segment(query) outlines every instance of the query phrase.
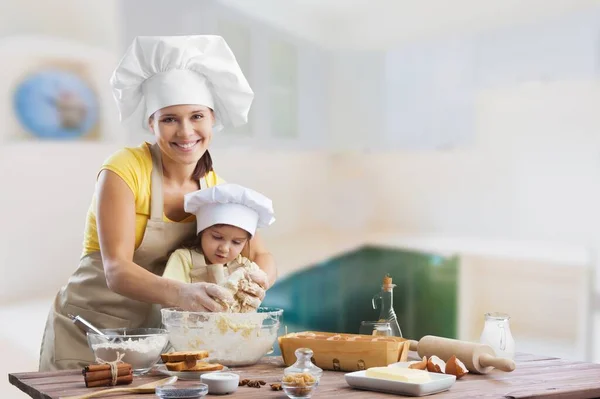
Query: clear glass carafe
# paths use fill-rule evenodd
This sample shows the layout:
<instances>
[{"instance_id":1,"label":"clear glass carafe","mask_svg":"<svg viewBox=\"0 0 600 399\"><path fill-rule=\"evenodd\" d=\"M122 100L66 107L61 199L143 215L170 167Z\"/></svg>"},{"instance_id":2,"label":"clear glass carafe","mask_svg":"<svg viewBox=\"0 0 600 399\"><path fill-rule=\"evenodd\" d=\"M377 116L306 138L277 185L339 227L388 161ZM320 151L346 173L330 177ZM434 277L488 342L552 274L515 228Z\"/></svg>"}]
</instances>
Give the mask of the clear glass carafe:
<instances>
[{"instance_id":1,"label":"clear glass carafe","mask_svg":"<svg viewBox=\"0 0 600 399\"><path fill-rule=\"evenodd\" d=\"M480 342L488 345L492 347L498 357L514 359L515 353L515 343L510 328L510 315L503 313L494 312L492 313L486 313L484 327L480 337Z\"/></svg>"},{"instance_id":2,"label":"clear glass carafe","mask_svg":"<svg viewBox=\"0 0 600 399\"><path fill-rule=\"evenodd\" d=\"M389 322L362 321L359 331L359 334L367 335L380 336L392 336L393 334L391 326Z\"/></svg>"},{"instance_id":3,"label":"clear glass carafe","mask_svg":"<svg viewBox=\"0 0 600 399\"><path fill-rule=\"evenodd\" d=\"M374 309L377 309L379 302L380 311L379 322L387 322L390 324L392 336L402 337L402 333L393 307L393 290L396 285L392 284L392 278L388 275L386 275L383 280L382 290L372 298L372 304Z\"/></svg>"}]
</instances>

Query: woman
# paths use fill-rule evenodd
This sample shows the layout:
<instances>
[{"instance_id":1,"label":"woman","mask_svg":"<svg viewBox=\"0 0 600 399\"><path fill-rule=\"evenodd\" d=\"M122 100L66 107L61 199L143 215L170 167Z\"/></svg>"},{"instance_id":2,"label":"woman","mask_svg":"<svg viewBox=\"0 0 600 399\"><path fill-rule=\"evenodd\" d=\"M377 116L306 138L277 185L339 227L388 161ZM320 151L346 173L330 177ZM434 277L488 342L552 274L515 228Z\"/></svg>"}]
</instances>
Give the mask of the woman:
<instances>
[{"instance_id":1,"label":"woman","mask_svg":"<svg viewBox=\"0 0 600 399\"><path fill-rule=\"evenodd\" d=\"M103 165L99 174L94 198L87 217L83 254L78 268L57 295L47 321L40 356L40 371L80 368L95 360L86 340L85 333L72 323L68 315L80 315L100 328L153 327L160 325L160 307L176 306L187 310L208 311L222 311L222 307L215 299L224 302L233 299L228 291L214 284L203 282L188 284L161 277L168 254L195 234L195 217L184 212L183 201L186 193L213 186L223 182L212 169L212 161L207 150L215 130L246 123L253 94L231 51L223 39L217 36L178 36L174 37L137 37L129 48L114 72L111 82L122 121L139 114L144 127L155 135L156 144L145 143L136 148L127 148L114 154ZM274 260L258 236L254 236L244 254L262 269L247 276L265 290L275 282L277 272ZM253 293L262 300L263 292Z\"/></svg>"}]
</instances>

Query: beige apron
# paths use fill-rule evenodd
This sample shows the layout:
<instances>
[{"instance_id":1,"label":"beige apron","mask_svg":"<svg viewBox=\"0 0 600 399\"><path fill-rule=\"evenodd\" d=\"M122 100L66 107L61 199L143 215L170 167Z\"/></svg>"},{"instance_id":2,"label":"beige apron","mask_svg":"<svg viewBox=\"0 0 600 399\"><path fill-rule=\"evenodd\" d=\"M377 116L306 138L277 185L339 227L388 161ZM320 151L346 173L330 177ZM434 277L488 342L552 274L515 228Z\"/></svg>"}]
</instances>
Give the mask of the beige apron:
<instances>
[{"instance_id":1,"label":"beige apron","mask_svg":"<svg viewBox=\"0 0 600 399\"><path fill-rule=\"evenodd\" d=\"M189 249L192 264L190 270L190 277L191 283L206 282L222 285L223 281L219 281L215 278L215 274L209 270L213 265L208 266L202 253L195 250ZM223 266L223 278L227 279L234 271L243 266L235 258L234 260Z\"/></svg>"},{"instance_id":2,"label":"beige apron","mask_svg":"<svg viewBox=\"0 0 600 399\"><path fill-rule=\"evenodd\" d=\"M78 268L58 294L50 311L46 325L40 353L39 371L44 371L81 368L95 360L87 342L86 334L69 319L68 314L79 315L99 328L140 328L160 327L161 323L160 306L134 300L111 291L107 285L100 251L84 256L81 260ZM151 148L153 166L151 176L151 212L141 244L134 252L133 260L136 264L157 275L162 275L166 264L168 254L179 246L182 241L195 235L196 229L195 222L186 223L164 222L163 217L163 189L162 163L160 150L155 143ZM206 178L200 181L201 188L207 188Z\"/></svg>"}]
</instances>

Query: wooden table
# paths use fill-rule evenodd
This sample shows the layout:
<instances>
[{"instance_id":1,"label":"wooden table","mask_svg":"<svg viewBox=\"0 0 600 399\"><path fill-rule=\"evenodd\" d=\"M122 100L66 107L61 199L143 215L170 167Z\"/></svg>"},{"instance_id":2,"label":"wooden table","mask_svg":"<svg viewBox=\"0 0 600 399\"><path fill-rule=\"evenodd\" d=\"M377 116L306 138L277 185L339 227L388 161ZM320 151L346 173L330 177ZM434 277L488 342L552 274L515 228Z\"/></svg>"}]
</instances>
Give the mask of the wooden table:
<instances>
[{"instance_id":1,"label":"wooden table","mask_svg":"<svg viewBox=\"0 0 600 399\"><path fill-rule=\"evenodd\" d=\"M437 394L435 398L578 398L600 398L600 364L578 362L555 358L523 354L518 354L516 358L517 367L515 371L510 373L494 371L486 375L467 374L455 383L449 391ZM17 373L9 374L9 382L35 399L50 399L87 393L100 388L85 388L80 370L71 371ZM288 397L281 391L272 391L268 384L277 382L281 379L284 366L280 357L265 357L259 364L245 368L233 368L232 371L239 373L241 378L262 379L268 383L260 388L239 387L238 391L228 397L245 398L284 398ZM392 398L394 395L351 389L345 382L343 372L325 371L313 398ZM105 398L147 399L157 396L146 394L133 394L129 395L110 395ZM147 375L134 378L133 387L165 376ZM183 386L193 382L180 380L175 384Z\"/></svg>"}]
</instances>

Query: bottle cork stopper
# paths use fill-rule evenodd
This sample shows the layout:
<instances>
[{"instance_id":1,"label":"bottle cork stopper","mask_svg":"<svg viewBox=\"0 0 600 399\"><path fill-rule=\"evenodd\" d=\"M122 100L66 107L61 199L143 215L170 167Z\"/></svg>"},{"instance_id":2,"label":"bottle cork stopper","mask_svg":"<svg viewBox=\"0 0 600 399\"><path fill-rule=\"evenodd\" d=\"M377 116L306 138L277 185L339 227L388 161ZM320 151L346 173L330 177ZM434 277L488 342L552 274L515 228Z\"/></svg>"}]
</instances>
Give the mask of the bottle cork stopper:
<instances>
[{"instance_id":1,"label":"bottle cork stopper","mask_svg":"<svg viewBox=\"0 0 600 399\"><path fill-rule=\"evenodd\" d=\"M383 285L391 285L392 283L392 277L388 274L387 273L383 280Z\"/></svg>"}]
</instances>

